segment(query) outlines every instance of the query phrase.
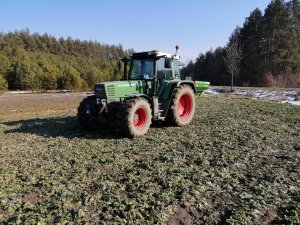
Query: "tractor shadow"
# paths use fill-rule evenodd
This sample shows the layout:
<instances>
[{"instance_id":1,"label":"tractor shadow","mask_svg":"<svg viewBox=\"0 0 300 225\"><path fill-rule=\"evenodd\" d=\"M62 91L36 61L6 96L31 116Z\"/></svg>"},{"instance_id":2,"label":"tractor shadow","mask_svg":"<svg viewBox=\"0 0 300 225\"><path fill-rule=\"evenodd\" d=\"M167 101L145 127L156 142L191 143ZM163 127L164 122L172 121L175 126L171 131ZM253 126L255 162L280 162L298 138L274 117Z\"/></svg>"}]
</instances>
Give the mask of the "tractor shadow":
<instances>
[{"instance_id":1,"label":"tractor shadow","mask_svg":"<svg viewBox=\"0 0 300 225\"><path fill-rule=\"evenodd\" d=\"M153 121L151 125L150 129L153 128L163 128L174 127L176 126L166 123L168 122L162 121Z\"/></svg>"},{"instance_id":2,"label":"tractor shadow","mask_svg":"<svg viewBox=\"0 0 300 225\"><path fill-rule=\"evenodd\" d=\"M112 129L107 129L103 131L99 131L91 132L84 130L80 128L76 117L56 117L52 118L39 118L33 119L12 121L6 122L1 123L9 128L3 131L4 134L22 133L25 134L33 134L44 137L62 137L71 139L73 138L96 139L121 139L125 137L120 134Z\"/></svg>"}]
</instances>

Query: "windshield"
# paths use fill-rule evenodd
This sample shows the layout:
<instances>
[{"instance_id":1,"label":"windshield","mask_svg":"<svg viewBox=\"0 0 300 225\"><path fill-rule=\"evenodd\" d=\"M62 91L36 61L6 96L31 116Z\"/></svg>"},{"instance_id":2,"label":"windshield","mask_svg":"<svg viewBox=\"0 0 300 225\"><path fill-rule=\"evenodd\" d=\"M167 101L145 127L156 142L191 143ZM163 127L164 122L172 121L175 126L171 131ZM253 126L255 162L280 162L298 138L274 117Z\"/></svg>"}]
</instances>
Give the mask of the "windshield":
<instances>
[{"instance_id":1,"label":"windshield","mask_svg":"<svg viewBox=\"0 0 300 225\"><path fill-rule=\"evenodd\" d=\"M132 62L130 70L129 77L131 79L152 79L154 75L154 59L133 59Z\"/></svg>"}]
</instances>

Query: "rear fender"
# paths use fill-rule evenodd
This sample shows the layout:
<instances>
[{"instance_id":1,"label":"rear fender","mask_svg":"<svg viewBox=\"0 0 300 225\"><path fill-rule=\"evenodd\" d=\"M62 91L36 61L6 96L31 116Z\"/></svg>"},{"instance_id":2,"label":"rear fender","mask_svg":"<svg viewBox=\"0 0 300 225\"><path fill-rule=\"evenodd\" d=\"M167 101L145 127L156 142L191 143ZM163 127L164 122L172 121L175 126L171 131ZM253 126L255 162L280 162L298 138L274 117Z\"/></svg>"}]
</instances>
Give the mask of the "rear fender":
<instances>
[{"instance_id":1,"label":"rear fender","mask_svg":"<svg viewBox=\"0 0 300 225\"><path fill-rule=\"evenodd\" d=\"M189 80L186 80L178 82L177 86L184 85L189 85L193 90L195 94L196 92L196 88L194 82Z\"/></svg>"},{"instance_id":2,"label":"rear fender","mask_svg":"<svg viewBox=\"0 0 300 225\"><path fill-rule=\"evenodd\" d=\"M170 99L172 97L175 87L179 87L181 85L189 85L193 90L195 94L196 92L196 88L194 82L189 80L171 80L173 81L169 81L164 85L162 90L160 90L159 97L160 100L166 101Z\"/></svg>"},{"instance_id":3,"label":"rear fender","mask_svg":"<svg viewBox=\"0 0 300 225\"><path fill-rule=\"evenodd\" d=\"M170 82L165 86L166 90L162 91L162 93L160 96L160 103L163 103L164 108L162 113L161 116L162 117L166 117L168 113L171 103L175 88L180 86L183 85L188 85L191 87L195 94L196 94L196 88L193 81L187 80L183 80L181 81L172 81Z\"/></svg>"}]
</instances>

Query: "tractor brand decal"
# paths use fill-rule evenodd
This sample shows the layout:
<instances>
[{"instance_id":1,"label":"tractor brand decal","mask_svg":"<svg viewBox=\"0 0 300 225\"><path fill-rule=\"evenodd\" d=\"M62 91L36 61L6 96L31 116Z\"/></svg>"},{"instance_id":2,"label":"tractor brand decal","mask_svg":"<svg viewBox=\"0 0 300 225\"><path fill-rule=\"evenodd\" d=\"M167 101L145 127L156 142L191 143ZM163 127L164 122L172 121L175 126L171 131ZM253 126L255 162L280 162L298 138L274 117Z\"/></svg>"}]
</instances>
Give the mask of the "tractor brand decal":
<instances>
[{"instance_id":1,"label":"tractor brand decal","mask_svg":"<svg viewBox=\"0 0 300 225\"><path fill-rule=\"evenodd\" d=\"M138 83L136 84L120 84L116 86L121 87L125 87L134 86L138 86L141 87L146 85L142 83Z\"/></svg>"},{"instance_id":2,"label":"tractor brand decal","mask_svg":"<svg viewBox=\"0 0 300 225\"><path fill-rule=\"evenodd\" d=\"M121 84L116 86L121 87L125 87L132 86L136 86L136 84Z\"/></svg>"}]
</instances>

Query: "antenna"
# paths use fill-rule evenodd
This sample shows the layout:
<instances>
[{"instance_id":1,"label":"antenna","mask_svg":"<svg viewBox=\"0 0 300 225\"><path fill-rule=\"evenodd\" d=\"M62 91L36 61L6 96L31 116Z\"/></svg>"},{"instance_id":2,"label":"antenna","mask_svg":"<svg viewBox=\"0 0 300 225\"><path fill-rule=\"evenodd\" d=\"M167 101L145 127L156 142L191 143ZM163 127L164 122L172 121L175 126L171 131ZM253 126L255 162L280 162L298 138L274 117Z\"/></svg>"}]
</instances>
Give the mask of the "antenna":
<instances>
[{"instance_id":1,"label":"antenna","mask_svg":"<svg viewBox=\"0 0 300 225\"><path fill-rule=\"evenodd\" d=\"M177 56L177 52L179 48L179 45L176 45L175 48L176 49L175 56Z\"/></svg>"}]
</instances>

